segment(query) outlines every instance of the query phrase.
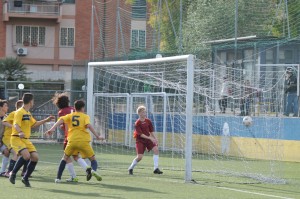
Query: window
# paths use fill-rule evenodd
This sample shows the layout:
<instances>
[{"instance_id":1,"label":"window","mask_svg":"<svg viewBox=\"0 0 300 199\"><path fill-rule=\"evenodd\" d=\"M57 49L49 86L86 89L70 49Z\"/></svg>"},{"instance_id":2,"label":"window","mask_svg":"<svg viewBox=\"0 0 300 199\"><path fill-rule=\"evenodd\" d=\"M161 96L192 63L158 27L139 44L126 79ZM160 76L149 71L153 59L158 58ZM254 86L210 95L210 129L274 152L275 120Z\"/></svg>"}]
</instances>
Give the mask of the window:
<instances>
[{"instance_id":1,"label":"window","mask_svg":"<svg viewBox=\"0 0 300 199\"><path fill-rule=\"evenodd\" d=\"M46 33L45 27L39 27L39 38L38 36L39 40L38 38L39 44L40 45L45 45L45 31Z\"/></svg>"},{"instance_id":2,"label":"window","mask_svg":"<svg viewBox=\"0 0 300 199\"><path fill-rule=\"evenodd\" d=\"M273 49L269 49L271 50L266 50L266 64L273 64L275 62L274 58L274 54Z\"/></svg>"},{"instance_id":3,"label":"window","mask_svg":"<svg viewBox=\"0 0 300 199\"><path fill-rule=\"evenodd\" d=\"M131 33L131 48L145 48L146 46L146 31L144 30L132 30Z\"/></svg>"},{"instance_id":4,"label":"window","mask_svg":"<svg viewBox=\"0 0 300 199\"><path fill-rule=\"evenodd\" d=\"M146 19L146 15L147 9L146 4L146 0L134 0L133 4L132 5L132 18L141 19Z\"/></svg>"},{"instance_id":5,"label":"window","mask_svg":"<svg viewBox=\"0 0 300 199\"><path fill-rule=\"evenodd\" d=\"M293 51L291 50L286 50L285 49L284 54L285 59L290 60L294 59L293 58Z\"/></svg>"},{"instance_id":6,"label":"window","mask_svg":"<svg viewBox=\"0 0 300 199\"><path fill-rule=\"evenodd\" d=\"M288 64L289 63L293 63L294 56L293 55L293 50L287 49L280 49L279 54L279 62L282 63Z\"/></svg>"},{"instance_id":7,"label":"window","mask_svg":"<svg viewBox=\"0 0 300 199\"><path fill-rule=\"evenodd\" d=\"M16 26L16 43L18 44L22 44L26 46L35 46L39 45L41 46L45 45L45 36L46 30L45 32L45 27L31 26Z\"/></svg>"},{"instance_id":8,"label":"window","mask_svg":"<svg viewBox=\"0 0 300 199\"><path fill-rule=\"evenodd\" d=\"M74 46L74 28L61 28L60 35L60 46L67 46L71 47Z\"/></svg>"}]
</instances>

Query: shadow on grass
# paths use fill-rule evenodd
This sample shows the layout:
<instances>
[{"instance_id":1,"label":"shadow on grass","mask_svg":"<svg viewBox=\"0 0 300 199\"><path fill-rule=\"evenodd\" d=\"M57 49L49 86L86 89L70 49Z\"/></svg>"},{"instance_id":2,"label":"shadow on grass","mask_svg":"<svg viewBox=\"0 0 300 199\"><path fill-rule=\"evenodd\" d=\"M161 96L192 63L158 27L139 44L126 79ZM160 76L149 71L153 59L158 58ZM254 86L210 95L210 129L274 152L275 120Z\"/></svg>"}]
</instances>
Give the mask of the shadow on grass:
<instances>
[{"instance_id":1,"label":"shadow on grass","mask_svg":"<svg viewBox=\"0 0 300 199\"><path fill-rule=\"evenodd\" d=\"M129 192L146 192L153 193L154 190L145 188L129 186L122 185L108 184L103 184L100 182L94 181L90 181L88 182L81 182L71 183L63 182L61 183L65 185L76 186L91 186L99 188L110 189L117 190L121 190ZM55 184L54 181L54 179L52 180L45 176L39 176L34 178L30 180L33 187L35 183L39 183L39 182ZM165 194L162 192L157 192L157 191L154 193ZM62 190L58 190L56 191L60 191Z\"/></svg>"},{"instance_id":2,"label":"shadow on grass","mask_svg":"<svg viewBox=\"0 0 300 199\"><path fill-rule=\"evenodd\" d=\"M94 197L107 198L118 199L122 199L122 197L120 197L109 195L102 194L93 192L85 193L76 192L76 190L70 191L66 190L50 189L40 188L39 190L47 191L50 192L58 194L62 194L71 195L78 197L78 196L81 197Z\"/></svg>"},{"instance_id":3,"label":"shadow on grass","mask_svg":"<svg viewBox=\"0 0 300 199\"><path fill-rule=\"evenodd\" d=\"M102 187L106 189L123 190L129 192L147 192L152 193L155 191L152 189L143 188L139 187L125 186L120 185L106 184L101 184L101 188ZM162 192L158 192L156 189L155 193L161 194L165 194Z\"/></svg>"}]
</instances>

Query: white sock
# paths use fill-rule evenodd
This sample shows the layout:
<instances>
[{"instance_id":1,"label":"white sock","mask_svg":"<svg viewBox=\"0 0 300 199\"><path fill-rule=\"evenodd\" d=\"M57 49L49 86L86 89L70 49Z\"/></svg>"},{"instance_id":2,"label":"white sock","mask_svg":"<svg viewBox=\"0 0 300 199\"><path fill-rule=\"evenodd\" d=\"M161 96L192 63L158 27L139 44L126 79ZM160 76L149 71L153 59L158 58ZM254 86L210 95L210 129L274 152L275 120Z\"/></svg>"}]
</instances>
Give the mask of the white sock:
<instances>
[{"instance_id":1,"label":"white sock","mask_svg":"<svg viewBox=\"0 0 300 199\"><path fill-rule=\"evenodd\" d=\"M136 159L135 158L132 162L132 163L128 169L129 170L130 169L134 169L134 168L137 164L138 163Z\"/></svg>"},{"instance_id":2,"label":"white sock","mask_svg":"<svg viewBox=\"0 0 300 199\"><path fill-rule=\"evenodd\" d=\"M74 168L74 166L72 162L68 163L67 162L66 166L69 172L71 177L74 178L76 178L76 174Z\"/></svg>"},{"instance_id":3,"label":"white sock","mask_svg":"<svg viewBox=\"0 0 300 199\"><path fill-rule=\"evenodd\" d=\"M87 158L85 159L84 160L88 166L91 166L91 161Z\"/></svg>"},{"instance_id":4,"label":"white sock","mask_svg":"<svg viewBox=\"0 0 300 199\"><path fill-rule=\"evenodd\" d=\"M78 158L77 162L85 171L88 166L86 162L86 161L81 158Z\"/></svg>"},{"instance_id":5,"label":"white sock","mask_svg":"<svg viewBox=\"0 0 300 199\"><path fill-rule=\"evenodd\" d=\"M154 170L158 168L159 156L160 155L153 155L154 166Z\"/></svg>"},{"instance_id":6,"label":"white sock","mask_svg":"<svg viewBox=\"0 0 300 199\"><path fill-rule=\"evenodd\" d=\"M1 171L0 170L1 173L5 172L9 162L9 158L4 156L3 156L2 160Z\"/></svg>"}]
</instances>

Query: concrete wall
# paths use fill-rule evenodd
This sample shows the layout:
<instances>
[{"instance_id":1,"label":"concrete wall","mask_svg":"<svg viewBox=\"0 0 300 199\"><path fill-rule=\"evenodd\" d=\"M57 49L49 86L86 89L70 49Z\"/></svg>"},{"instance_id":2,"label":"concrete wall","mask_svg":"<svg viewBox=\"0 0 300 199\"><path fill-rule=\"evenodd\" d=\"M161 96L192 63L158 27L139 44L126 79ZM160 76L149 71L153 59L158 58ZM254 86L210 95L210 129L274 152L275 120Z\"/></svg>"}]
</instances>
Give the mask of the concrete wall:
<instances>
[{"instance_id":1,"label":"concrete wall","mask_svg":"<svg viewBox=\"0 0 300 199\"><path fill-rule=\"evenodd\" d=\"M26 58L31 59L37 58L40 59L54 59L54 49L55 51L54 45L55 31L55 27L51 26L46 26L45 42L45 46L35 46L37 47L29 46L24 46L21 44L16 44L16 26L18 25L7 25L6 33L7 37L6 42L6 56L9 57L16 57L17 53L16 52L18 48L27 48L28 55L27 53Z\"/></svg>"},{"instance_id":2,"label":"concrete wall","mask_svg":"<svg viewBox=\"0 0 300 199\"><path fill-rule=\"evenodd\" d=\"M198 125L193 125L193 150L202 153L206 153L221 154L222 142L223 137L222 132L224 122L229 123L230 136L228 136L230 149L227 154L231 156L242 156L248 158L271 160L283 158L279 160L300 162L300 118L287 118L265 117L253 117L253 125L249 127L245 127L242 122L243 117L223 116L216 116L212 117L202 116L195 116L193 119L193 123ZM179 125L184 123L184 118L177 116L173 118L174 125L172 130L170 116L169 114L167 117L167 132L166 139L167 147L171 147L171 143L178 143L182 137L180 133L184 133L185 126ZM115 139L114 141L122 143L124 139L124 131L126 127L126 113L116 113L109 117L108 126L109 129L113 129L116 135L110 135ZM155 130L159 135L162 143L162 114L156 114L151 116L150 119L158 122L154 122ZM134 120L138 117L134 114L133 119ZM172 132L173 129L175 136L175 141Z\"/></svg>"},{"instance_id":3,"label":"concrete wall","mask_svg":"<svg viewBox=\"0 0 300 199\"><path fill-rule=\"evenodd\" d=\"M6 41L6 28L5 24L3 20L3 5L5 4L1 2L0 5L0 58L1 58L5 57Z\"/></svg>"}]
</instances>

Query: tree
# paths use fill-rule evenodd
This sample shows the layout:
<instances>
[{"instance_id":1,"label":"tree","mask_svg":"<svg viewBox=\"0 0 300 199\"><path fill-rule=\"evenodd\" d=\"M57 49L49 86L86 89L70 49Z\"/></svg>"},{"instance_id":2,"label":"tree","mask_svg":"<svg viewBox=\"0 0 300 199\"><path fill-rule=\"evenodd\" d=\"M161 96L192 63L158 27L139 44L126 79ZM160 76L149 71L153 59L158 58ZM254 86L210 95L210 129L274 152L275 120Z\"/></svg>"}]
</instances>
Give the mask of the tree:
<instances>
[{"instance_id":1,"label":"tree","mask_svg":"<svg viewBox=\"0 0 300 199\"><path fill-rule=\"evenodd\" d=\"M289 1L283 0L277 0L277 9L276 11L277 15L275 20L273 21L272 34L279 37L287 37L294 38L299 36L300 34L300 28L299 24L300 16L300 1L298 0L287 0Z\"/></svg>"},{"instance_id":2,"label":"tree","mask_svg":"<svg viewBox=\"0 0 300 199\"><path fill-rule=\"evenodd\" d=\"M27 71L26 67L22 64L18 58L8 57L7 58L0 60L0 73L3 74L6 79L6 80L11 81L23 80L26 79L26 75L31 73L27 72Z\"/></svg>"},{"instance_id":3,"label":"tree","mask_svg":"<svg viewBox=\"0 0 300 199\"><path fill-rule=\"evenodd\" d=\"M161 51L170 52L178 52L180 47L180 40L179 42L180 36L180 0L171 1L169 0L147 0L148 4L150 7L151 12L150 17L148 22L153 29L160 35L160 42L159 46ZM187 14L186 9L191 1L192 0L181 0L182 4L182 24L186 19Z\"/></svg>"},{"instance_id":4,"label":"tree","mask_svg":"<svg viewBox=\"0 0 300 199\"><path fill-rule=\"evenodd\" d=\"M235 0L197 0L199 1L194 1L189 5L187 19L185 22L183 33L184 43L186 50L192 52L204 47L203 44L209 41L213 40L235 38ZM270 25L275 17L274 10L276 8L274 0L252 0L250 1L238 0L238 27L237 36L240 37L256 35L257 36L266 36L270 30Z\"/></svg>"}]
</instances>

